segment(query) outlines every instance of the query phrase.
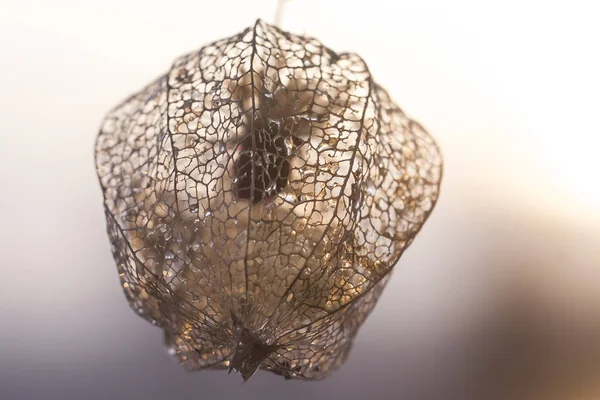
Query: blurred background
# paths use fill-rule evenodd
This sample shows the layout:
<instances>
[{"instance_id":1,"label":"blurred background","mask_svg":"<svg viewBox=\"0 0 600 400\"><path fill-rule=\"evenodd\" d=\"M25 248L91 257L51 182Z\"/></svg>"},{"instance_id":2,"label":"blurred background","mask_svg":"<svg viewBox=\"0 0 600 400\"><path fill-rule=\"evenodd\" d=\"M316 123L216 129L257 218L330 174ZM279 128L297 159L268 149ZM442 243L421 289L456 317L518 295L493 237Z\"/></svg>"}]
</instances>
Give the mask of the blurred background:
<instances>
[{"instance_id":1,"label":"blurred background","mask_svg":"<svg viewBox=\"0 0 600 400\"><path fill-rule=\"evenodd\" d=\"M317 382L289 381L262 371L242 386L240 377L221 371L187 373L163 351L161 331L134 315L123 296L105 230L102 198L93 163L93 143L105 111L167 70L175 57L250 26L258 17L272 23L277 1L149 1L3 0L0 4L0 256L0 399L366 399L491 399L600 400L600 51L600 7L596 1L454 1L434 0L408 1L288 0L281 25L285 30L314 36L336 51L355 51L367 61L376 80L385 86L405 112L426 126L440 144L446 161L440 202L412 246L401 259L377 307L362 328L348 362L328 380Z\"/></svg>"}]
</instances>

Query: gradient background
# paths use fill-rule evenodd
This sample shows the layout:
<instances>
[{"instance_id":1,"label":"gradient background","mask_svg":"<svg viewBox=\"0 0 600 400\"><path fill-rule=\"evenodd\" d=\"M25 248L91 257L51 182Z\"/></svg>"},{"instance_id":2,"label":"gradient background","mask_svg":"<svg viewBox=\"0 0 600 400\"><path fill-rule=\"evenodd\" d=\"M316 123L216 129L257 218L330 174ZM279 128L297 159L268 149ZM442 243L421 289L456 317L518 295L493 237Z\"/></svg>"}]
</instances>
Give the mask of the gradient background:
<instances>
[{"instance_id":1,"label":"gradient background","mask_svg":"<svg viewBox=\"0 0 600 400\"><path fill-rule=\"evenodd\" d=\"M401 260L379 304L362 329L347 364L327 381L298 383L261 371L242 387L241 378L218 371L187 373L163 352L161 332L133 314L123 296L107 238L100 190L93 165L93 144L104 112L169 68L174 57L240 31L259 17L272 22L276 1L40 1L1 1L0 11L0 399L397 399L484 400L489 399L600 400L600 183L600 11L596 1L403 1L289 0L281 27L314 36L336 51L357 51L368 63L377 81L388 89L402 108L431 131L445 154L445 172L440 202L420 234Z\"/></svg>"}]
</instances>

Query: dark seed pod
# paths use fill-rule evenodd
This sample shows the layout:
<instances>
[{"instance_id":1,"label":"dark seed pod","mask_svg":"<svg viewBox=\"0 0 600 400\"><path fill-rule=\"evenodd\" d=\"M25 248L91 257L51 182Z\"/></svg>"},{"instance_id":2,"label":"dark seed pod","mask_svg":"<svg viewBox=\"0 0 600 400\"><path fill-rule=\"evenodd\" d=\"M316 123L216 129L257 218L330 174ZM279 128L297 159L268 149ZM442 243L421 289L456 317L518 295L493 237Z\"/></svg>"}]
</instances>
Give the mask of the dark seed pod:
<instances>
[{"instance_id":1,"label":"dark seed pod","mask_svg":"<svg viewBox=\"0 0 600 400\"><path fill-rule=\"evenodd\" d=\"M111 111L104 122L96 146L97 169L104 195L108 231L124 290L135 312L164 329L168 351L188 369L227 368L238 370L246 380L260 367L291 378L320 379L344 363L358 329L375 304L395 263L417 234L437 202L442 169L441 154L433 139L419 124L407 118L371 76L365 63L355 54L337 54L313 39L293 35L259 21L240 34L211 44L176 60L170 71Z\"/></svg>"}]
</instances>

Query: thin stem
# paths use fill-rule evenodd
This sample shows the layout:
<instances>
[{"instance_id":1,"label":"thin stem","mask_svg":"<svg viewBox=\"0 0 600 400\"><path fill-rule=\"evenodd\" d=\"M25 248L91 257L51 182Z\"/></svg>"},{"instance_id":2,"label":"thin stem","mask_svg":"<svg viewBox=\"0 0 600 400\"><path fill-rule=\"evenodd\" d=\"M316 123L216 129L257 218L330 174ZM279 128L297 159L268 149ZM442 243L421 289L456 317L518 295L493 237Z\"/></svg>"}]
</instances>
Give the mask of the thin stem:
<instances>
[{"instance_id":1,"label":"thin stem","mask_svg":"<svg viewBox=\"0 0 600 400\"><path fill-rule=\"evenodd\" d=\"M289 0L278 0L274 19L274 23L276 26L280 26L283 15L284 3L285 3Z\"/></svg>"}]
</instances>

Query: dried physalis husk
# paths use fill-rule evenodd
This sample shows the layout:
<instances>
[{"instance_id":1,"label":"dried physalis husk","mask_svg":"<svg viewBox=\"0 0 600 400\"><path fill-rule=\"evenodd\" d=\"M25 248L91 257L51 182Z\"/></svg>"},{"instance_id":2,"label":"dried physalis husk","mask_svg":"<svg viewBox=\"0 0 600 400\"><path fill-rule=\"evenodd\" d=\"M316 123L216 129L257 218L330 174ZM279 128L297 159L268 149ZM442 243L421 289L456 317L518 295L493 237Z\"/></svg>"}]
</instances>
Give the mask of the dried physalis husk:
<instances>
[{"instance_id":1,"label":"dried physalis husk","mask_svg":"<svg viewBox=\"0 0 600 400\"><path fill-rule=\"evenodd\" d=\"M136 313L164 329L167 349L186 369L221 368L235 369L247 380L259 367L291 378L320 379L344 363L358 329L377 301L393 267L422 226L437 202L442 169L441 153L431 136L417 123L407 118L383 89L374 82L364 61L355 54L333 52L314 39L293 35L260 21L240 34L212 43L175 61L170 71L111 111L104 122L96 146L97 169L103 191L109 235L125 293Z\"/></svg>"}]
</instances>

